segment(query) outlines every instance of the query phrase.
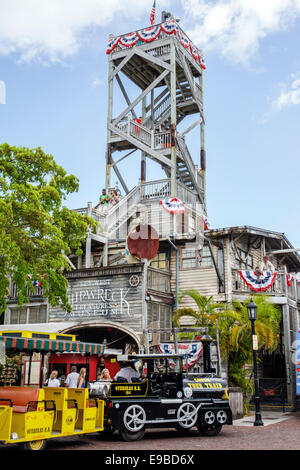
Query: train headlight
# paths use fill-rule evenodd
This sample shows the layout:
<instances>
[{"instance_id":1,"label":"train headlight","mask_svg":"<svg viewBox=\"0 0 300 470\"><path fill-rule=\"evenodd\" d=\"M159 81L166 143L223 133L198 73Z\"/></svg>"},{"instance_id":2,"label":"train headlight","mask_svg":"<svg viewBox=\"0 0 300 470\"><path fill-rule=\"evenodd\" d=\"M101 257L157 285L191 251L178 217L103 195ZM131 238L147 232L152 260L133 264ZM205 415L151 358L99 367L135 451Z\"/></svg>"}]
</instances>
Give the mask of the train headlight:
<instances>
[{"instance_id":1,"label":"train headlight","mask_svg":"<svg viewBox=\"0 0 300 470\"><path fill-rule=\"evenodd\" d=\"M15 432L14 431L11 435L11 440L17 440L19 437L17 433Z\"/></svg>"},{"instance_id":2,"label":"train headlight","mask_svg":"<svg viewBox=\"0 0 300 470\"><path fill-rule=\"evenodd\" d=\"M184 390L184 394L186 398L191 398L193 394L193 392L191 388L189 387L185 387Z\"/></svg>"}]
</instances>

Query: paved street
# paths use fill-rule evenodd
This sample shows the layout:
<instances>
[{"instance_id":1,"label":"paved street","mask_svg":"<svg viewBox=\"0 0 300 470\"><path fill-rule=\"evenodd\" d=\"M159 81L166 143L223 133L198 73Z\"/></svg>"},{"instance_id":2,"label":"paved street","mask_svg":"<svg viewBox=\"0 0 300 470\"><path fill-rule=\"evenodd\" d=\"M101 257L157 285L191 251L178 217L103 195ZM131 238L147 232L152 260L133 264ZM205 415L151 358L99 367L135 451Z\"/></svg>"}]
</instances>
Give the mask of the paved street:
<instances>
[{"instance_id":1,"label":"paved street","mask_svg":"<svg viewBox=\"0 0 300 470\"><path fill-rule=\"evenodd\" d=\"M254 427L252 424L253 418L249 417L237 422L240 425L229 426L225 426L219 436L210 438L200 436L195 429L188 436L184 435L173 429L163 430L148 430L145 435L144 439L138 442L131 443L120 441L117 434L112 436L108 440L98 434L68 438L62 438L48 441L47 450L59 451L72 450L104 450L108 451L121 450L127 451L134 450L170 450L173 454L177 451L224 450L300 450L300 412L296 413L286 413L284 416L279 413L277 415L263 414L263 419L265 422L265 427ZM13 450L13 447L5 449L9 452Z\"/></svg>"}]
</instances>

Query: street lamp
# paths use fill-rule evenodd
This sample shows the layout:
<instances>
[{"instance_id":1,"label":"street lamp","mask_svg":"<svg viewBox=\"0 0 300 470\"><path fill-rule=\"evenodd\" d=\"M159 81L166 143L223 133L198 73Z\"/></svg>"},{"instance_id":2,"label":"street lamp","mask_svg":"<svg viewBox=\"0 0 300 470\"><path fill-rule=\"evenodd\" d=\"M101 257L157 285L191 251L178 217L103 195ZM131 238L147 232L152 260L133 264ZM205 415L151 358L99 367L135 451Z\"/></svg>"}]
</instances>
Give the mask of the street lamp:
<instances>
[{"instance_id":1,"label":"street lamp","mask_svg":"<svg viewBox=\"0 0 300 470\"><path fill-rule=\"evenodd\" d=\"M262 426L264 425L261 414L260 409L259 385L258 381L257 370L256 349L257 351L257 339L255 333L255 322L257 318L257 305L253 302L252 298L247 307L248 313L248 317L251 322L252 328L253 352L253 369L254 373L255 393L255 419L254 426Z\"/></svg>"}]
</instances>

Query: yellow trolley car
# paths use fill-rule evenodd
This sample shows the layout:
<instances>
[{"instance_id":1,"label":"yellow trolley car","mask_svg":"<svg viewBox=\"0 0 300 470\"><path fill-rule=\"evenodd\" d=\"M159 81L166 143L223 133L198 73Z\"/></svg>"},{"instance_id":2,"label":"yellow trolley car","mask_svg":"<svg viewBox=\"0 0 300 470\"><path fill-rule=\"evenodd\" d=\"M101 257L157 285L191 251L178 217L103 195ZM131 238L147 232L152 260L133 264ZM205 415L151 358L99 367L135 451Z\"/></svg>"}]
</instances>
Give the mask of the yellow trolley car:
<instances>
[{"instance_id":1,"label":"yellow trolley car","mask_svg":"<svg viewBox=\"0 0 300 470\"><path fill-rule=\"evenodd\" d=\"M104 400L97 398L90 398L87 387L82 389L77 388L23 387L12 386L8 387L0 387L0 442L7 444L20 444L24 449L33 450L40 450L44 448L48 439L81 434L100 432L104 430ZM88 365L88 359L91 354L103 355L104 346L99 344L47 339L24 336L14 337L1 335L0 340L0 347L11 350L29 352L39 352L43 354L51 352L79 352L86 355Z\"/></svg>"}]
</instances>

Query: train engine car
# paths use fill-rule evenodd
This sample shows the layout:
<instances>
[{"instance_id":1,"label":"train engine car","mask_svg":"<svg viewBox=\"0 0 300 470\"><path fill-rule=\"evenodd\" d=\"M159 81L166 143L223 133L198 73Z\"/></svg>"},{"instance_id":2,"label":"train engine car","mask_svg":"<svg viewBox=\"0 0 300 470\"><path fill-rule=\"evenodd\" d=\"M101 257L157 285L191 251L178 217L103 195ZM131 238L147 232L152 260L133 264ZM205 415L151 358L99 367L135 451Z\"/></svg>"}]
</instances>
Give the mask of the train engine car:
<instances>
[{"instance_id":1,"label":"train engine car","mask_svg":"<svg viewBox=\"0 0 300 470\"><path fill-rule=\"evenodd\" d=\"M106 399L105 416L105 425L107 430L118 430L122 439L128 441L134 441L142 438L146 428L173 427L184 432L189 432L192 428L197 427L201 435L214 436L219 434L223 425L232 425L232 414L230 408L226 382L210 374L190 375L183 372L183 357L179 355L145 355L127 356L126 368L133 367L133 362L140 372L140 378L133 377L129 380L119 375L117 379L105 387L105 394L101 397Z\"/></svg>"}]
</instances>

